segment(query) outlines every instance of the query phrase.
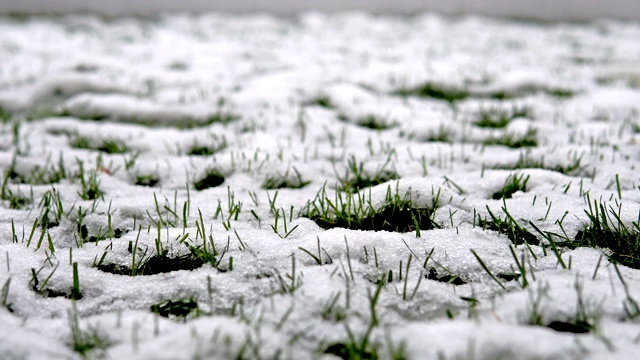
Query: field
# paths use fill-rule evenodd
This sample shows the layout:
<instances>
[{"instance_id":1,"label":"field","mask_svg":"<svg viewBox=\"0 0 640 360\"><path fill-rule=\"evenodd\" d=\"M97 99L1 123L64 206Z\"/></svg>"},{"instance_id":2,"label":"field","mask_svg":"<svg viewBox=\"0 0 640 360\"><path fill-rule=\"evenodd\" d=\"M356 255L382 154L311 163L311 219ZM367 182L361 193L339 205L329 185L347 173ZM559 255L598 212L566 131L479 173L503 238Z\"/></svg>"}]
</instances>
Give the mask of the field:
<instances>
[{"instance_id":1,"label":"field","mask_svg":"<svg viewBox=\"0 0 640 360\"><path fill-rule=\"evenodd\" d=\"M329 15L309 13L295 17L212 14L109 19L91 16L3 17L0 21L0 359L28 359L635 359L640 348L640 176L640 23L604 21L577 24L518 22L478 17L451 18L432 14L411 17L377 16L354 12Z\"/></svg>"}]
</instances>

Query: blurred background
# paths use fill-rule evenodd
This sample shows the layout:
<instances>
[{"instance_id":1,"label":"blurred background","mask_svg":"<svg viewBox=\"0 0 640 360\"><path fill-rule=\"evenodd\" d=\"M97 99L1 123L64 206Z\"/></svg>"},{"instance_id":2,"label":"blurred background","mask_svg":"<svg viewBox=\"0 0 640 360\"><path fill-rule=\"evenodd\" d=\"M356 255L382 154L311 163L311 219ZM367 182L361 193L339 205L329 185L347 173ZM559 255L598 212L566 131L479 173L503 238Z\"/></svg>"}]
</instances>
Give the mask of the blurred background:
<instances>
[{"instance_id":1,"label":"blurred background","mask_svg":"<svg viewBox=\"0 0 640 360\"><path fill-rule=\"evenodd\" d=\"M236 12L266 12L282 15L288 15L304 11L314 10L328 12L351 10L363 10L375 13L385 13L410 14L428 11L434 11L453 15L475 13L495 16L535 20L564 21L581 21L599 18L613 18L631 20L640 20L640 0L326 0L322 1L308 0L0 0L0 14L56 14L78 12L94 12L109 16L132 15L148 15L172 11L194 12L211 11Z\"/></svg>"}]
</instances>

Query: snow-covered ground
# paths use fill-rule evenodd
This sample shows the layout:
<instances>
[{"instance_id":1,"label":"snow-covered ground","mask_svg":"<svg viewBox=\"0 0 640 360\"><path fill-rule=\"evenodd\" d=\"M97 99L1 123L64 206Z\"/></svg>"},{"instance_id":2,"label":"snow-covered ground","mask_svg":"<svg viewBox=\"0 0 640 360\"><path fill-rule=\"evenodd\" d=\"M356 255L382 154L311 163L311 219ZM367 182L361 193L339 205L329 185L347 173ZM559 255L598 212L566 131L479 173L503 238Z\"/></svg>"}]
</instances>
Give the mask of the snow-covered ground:
<instances>
[{"instance_id":1,"label":"snow-covered ground","mask_svg":"<svg viewBox=\"0 0 640 360\"><path fill-rule=\"evenodd\" d=\"M286 20L264 15L167 15L155 20L133 18L109 19L81 16L0 19L0 165L2 181L0 212L0 359L74 359L83 357L121 359L283 358L536 359L635 359L640 348L640 277L637 245L623 241L638 239L640 134L640 24L607 21L568 25L541 25L473 17L454 19L428 14L410 18L346 13L332 15L308 14ZM605 229L613 229L611 247L575 247L575 243L603 245ZM392 215L389 203L400 204Z\"/></svg>"}]
</instances>

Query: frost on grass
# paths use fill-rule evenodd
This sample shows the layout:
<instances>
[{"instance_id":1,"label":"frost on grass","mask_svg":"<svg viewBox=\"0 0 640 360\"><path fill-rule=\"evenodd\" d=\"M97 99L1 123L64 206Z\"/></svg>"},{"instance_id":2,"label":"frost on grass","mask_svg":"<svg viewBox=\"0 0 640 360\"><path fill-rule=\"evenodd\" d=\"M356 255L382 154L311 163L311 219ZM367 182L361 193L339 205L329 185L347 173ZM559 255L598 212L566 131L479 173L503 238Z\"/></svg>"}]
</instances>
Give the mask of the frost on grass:
<instances>
[{"instance_id":1,"label":"frost on grass","mask_svg":"<svg viewBox=\"0 0 640 360\"><path fill-rule=\"evenodd\" d=\"M639 26L614 22L554 25L423 15L404 19L352 14L301 14L295 21L267 16L167 15L159 19L102 19L91 17L0 19L7 50L0 77L0 358L254 359L265 358L516 359L635 358L640 325L640 299L637 154L640 93L636 87Z\"/></svg>"}]
</instances>

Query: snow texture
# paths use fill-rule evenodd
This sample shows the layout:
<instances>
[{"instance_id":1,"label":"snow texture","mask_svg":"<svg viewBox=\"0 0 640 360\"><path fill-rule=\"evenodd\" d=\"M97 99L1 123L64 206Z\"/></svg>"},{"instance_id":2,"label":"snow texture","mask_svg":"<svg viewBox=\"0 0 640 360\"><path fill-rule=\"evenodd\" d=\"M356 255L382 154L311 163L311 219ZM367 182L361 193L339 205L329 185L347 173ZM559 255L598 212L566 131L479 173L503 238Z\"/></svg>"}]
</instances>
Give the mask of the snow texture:
<instances>
[{"instance_id":1,"label":"snow texture","mask_svg":"<svg viewBox=\"0 0 640 360\"><path fill-rule=\"evenodd\" d=\"M346 344L353 343L382 358L437 359L635 359L640 348L640 314L632 312L640 297L640 270L611 262L612 249L561 244L556 257L548 238L573 242L589 224L588 207L604 203L630 229L637 225L640 200L638 169L640 158L640 24L608 20L577 24L534 24L473 16L453 18L430 14L408 17L351 12L332 15L309 13L286 19L267 15L164 15L154 19L128 18L105 19L92 16L0 18L0 166L3 182L0 222L0 359L80 359L79 345L89 344L88 358L137 359L246 358L345 358ZM423 209L436 205L433 229L417 229L412 222L407 232L322 227L309 212L326 199L351 204L347 212L382 211L396 195ZM163 252L165 259L190 259L165 272L131 275L132 269ZM487 226L492 214L506 221L508 216L530 235L527 245ZM449 102L433 92L430 97L414 96L410 91L426 84L467 94ZM197 313L164 317L158 309L168 301L199 304ZM352 193L345 192L345 182L357 176L379 179ZM203 247L204 236L207 250L219 252L214 262L197 263L191 252ZM480 127L482 119L499 113L509 118L503 128ZM501 199L499 191L516 178L527 183ZM214 168L223 179L207 187L202 181ZM74 298L74 262L77 266L81 299ZM126 146L123 153L107 150L107 139ZM97 184L103 195L86 193L90 182Z\"/></svg>"}]
</instances>

